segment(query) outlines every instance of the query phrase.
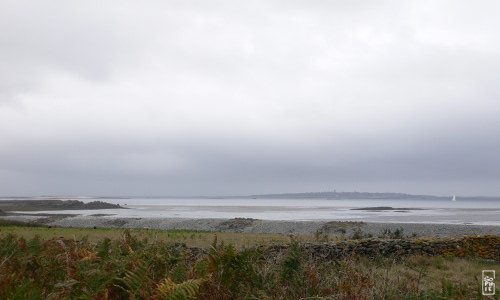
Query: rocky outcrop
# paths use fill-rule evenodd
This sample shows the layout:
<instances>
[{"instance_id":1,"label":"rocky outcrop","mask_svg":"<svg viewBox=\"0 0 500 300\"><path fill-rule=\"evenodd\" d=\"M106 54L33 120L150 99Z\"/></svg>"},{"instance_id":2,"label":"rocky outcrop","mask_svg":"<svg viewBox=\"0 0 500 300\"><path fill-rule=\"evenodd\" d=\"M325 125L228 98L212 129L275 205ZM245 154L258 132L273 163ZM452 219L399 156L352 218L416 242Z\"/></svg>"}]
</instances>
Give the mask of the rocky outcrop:
<instances>
[{"instance_id":1,"label":"rocky outcrop","mask_svg":"<svg viewBox=\"0 0 500 300\"><path fill-rule=\"evenodd\" d=\"M247 218L234 218L232 219L226 220L217 225L216 229L222 231L241 232L246 228L252 225L256 220L257 219Z\"/></svg>"}]
</instances>

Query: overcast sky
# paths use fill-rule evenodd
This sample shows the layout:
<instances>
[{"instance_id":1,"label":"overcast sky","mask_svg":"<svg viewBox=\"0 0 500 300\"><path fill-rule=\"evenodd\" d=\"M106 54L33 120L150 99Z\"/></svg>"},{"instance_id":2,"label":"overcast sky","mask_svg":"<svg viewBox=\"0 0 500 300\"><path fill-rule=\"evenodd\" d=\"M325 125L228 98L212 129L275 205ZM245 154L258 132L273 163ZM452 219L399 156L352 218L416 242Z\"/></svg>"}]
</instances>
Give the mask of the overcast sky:
<instances>
[{"instance_id":1,"label":"overcast sky","mask_svg":"<svg viewBox=\"0 0 500 300\"><path fill-rule=\"evenodd\" d=\"M46 1L0 0L0 195L238 195L276 192L345 191L401 192L446 195L500 195L500 1L487 1L185 1Z\"/></svg>"}]
</instances>

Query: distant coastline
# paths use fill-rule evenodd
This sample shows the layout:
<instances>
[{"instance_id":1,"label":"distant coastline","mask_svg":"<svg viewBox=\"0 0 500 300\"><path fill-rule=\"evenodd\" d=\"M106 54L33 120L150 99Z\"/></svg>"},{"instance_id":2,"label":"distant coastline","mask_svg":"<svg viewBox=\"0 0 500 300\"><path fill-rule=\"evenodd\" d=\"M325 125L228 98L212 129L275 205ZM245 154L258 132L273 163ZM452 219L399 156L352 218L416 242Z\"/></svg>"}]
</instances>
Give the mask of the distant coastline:
<instances>
[{"instance_id":1,"label":"distant coastline","mask_svg":"<svg viewBox=\"0 0 500 300\"><path fill-rule=\"evenodd\" d=\"M226 195L224 196L218 195L143 195L125 196L121 195L111 196L63 196L59 195L49 196L0 196L0 202L12 200L39 201L62 200L67 200L78 201L88 199L96 199L104 201L111 199L133 199L137 198L150 199L164 198L165 199L190 199L194 198L203 199L317 199L340 200L348 200L352 199L361 200L377 199L388 200L451 200L454 195L442 196L418 194L411 194L395 192L347 192L327 191L325 192L312 192L290 193L259 194L243 195ZM464 196L456 195L456 200L473 200L500 201L500 196Z\"/></svg>"},{"instance_id":2,"label":"distant coastline","mask_svg":"<svg viewBox=\"0 0 500 300\"><path fill-rule=\"evenodd\" d=\"M254 195L239 197L242 198L247 198L286 199L330 199L335 200L358 199L386 199L409 200L447 200L452 198L452 195L448 196L421 195L417 195L402 193L383 193L361 192L342 192L331 191L327 192L317 192L295 193L265 194ZM480 196L456 196L456 200L471 200L475 199L484 200L500 201L500 197Z\"/></svg>"}]
</instances>

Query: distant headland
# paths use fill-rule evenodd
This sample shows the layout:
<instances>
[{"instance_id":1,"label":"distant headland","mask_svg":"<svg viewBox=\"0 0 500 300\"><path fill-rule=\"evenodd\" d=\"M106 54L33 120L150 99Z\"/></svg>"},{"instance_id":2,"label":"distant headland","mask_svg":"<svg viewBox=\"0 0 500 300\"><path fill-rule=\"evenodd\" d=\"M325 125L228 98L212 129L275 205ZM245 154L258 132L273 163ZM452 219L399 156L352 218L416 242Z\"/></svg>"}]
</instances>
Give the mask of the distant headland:
<instances>
[{"instance_id":1,"label":"distant headland","mask_svg":"<svg viewBox=\"0 0 500 300\"><path fill-rule=\"evenodd\" d=\"M34 200L30 199L28 200L0 200L0 215L6 211L30 211L53 210L84 210L105 209L124 208L120 206L121 205L108 203L101 201L94 201L86 203L78 200L66 200L54 199Z\"/></svg>"}]
</instances>

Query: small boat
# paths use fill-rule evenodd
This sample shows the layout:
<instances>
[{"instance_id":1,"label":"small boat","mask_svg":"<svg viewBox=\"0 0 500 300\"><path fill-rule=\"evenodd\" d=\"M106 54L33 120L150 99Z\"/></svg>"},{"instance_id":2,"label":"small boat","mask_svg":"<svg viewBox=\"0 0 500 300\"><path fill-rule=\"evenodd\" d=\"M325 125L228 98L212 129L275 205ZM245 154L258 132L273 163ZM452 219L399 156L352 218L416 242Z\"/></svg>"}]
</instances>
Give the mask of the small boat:
<instances>
[{"instance_id":1,"label":"small boat","mask_svg":"<svg viewBox=\"0 0 500 300\"><path fill-rule=\"evenodd\" d=\"M454 195L453 194L452 201L456 201L456 196Z\"/></svg>"}]
</instances>

